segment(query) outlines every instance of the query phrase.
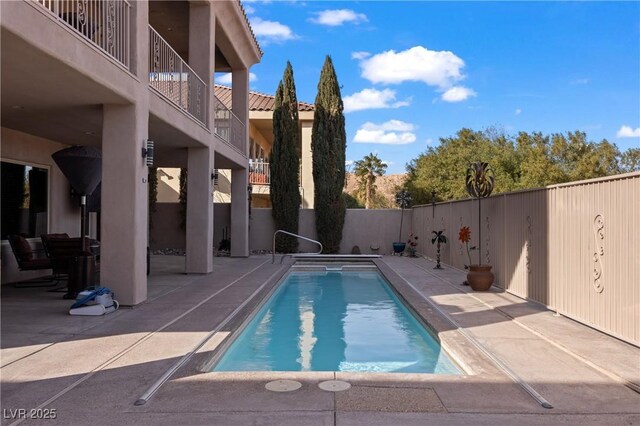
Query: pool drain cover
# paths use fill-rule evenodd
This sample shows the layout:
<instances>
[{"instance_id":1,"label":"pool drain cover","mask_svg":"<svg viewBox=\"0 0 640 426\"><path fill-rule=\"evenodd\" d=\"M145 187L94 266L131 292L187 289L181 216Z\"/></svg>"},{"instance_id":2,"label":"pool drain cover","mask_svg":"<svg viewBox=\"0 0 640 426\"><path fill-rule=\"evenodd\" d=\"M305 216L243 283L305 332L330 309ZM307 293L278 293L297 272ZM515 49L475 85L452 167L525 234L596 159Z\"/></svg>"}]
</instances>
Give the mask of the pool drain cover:
<instances>
[{"instance_id":1,"label":"pool drain cover","mask_svg":"<svg viewBox=\"0 0 640 426\"><path fill-rule=\"evenodd\" d=\"M350 389L351 387L350 383L344 381L338 380L330 380L319 383L319 388L326 391L330 391L335 392L344 391Z\"/></svg>"},{"instance_id":2,"label":"pool drain cover","mask_svg":"<svg viewBox=\"0 0 640 426\"><path fill-rule=\"evenodd\" d=\"M300 382L291 380L277 380L266 383L265 388L268 390L276 392L285 392L294 391L301 388L302 384Z\"/></svg>"}]
</instances>

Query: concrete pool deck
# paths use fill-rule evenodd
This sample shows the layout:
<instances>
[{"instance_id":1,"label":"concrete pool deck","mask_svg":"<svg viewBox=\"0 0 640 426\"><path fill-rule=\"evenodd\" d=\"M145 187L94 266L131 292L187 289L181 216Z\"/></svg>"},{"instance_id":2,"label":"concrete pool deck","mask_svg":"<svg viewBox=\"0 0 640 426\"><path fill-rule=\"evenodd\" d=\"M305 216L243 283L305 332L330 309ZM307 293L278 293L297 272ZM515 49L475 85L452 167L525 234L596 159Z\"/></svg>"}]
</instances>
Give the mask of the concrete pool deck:
<instances>
[{"instance_id":1,"label":"concrete pool deck","mask_svg":"<svg viewBox=\"0 0 640 426\"><path fill-rule=\"evenodd\" d=\"M66 314L70 302L41 288L21 289L2 286L0 382L4 425L17 422L9 410L38 408L55 409L56 419L46 421L51 424L328 424L552 424L640 424L640 395L628 387L640 384L640 349L494 288L490 293L475 293L460 285L465 273L456 269L432 270L434 264L423 258L383 257L379 267L422 295L405 296L418 310L435 316L440 309L455 323L442 319L434 325L453 346L473 371L473 375L449 376L405 374L309 373L203 373L199 369L221 338L240 323L241 317L225 323L229 315L271 277L273 282L286 271L287 265L270 265L270 256L253 256L247 259L216 258L213 274L200 276L179 274L183 257L153 256L148 302L132 309L124 308L106 317L72 317ZM218 332L141 407L133 404L169 369L214 331ZM465 338L463 332L555 407L544 409L523 388ZM301 389L281 394L263 388L269 380L286 378L301 381ZM319 382L334 379L349 381L352 389L335 393L318 389ZM269 288L268 283L241 313L250 312Z\"/></svg>"}]
</instances>

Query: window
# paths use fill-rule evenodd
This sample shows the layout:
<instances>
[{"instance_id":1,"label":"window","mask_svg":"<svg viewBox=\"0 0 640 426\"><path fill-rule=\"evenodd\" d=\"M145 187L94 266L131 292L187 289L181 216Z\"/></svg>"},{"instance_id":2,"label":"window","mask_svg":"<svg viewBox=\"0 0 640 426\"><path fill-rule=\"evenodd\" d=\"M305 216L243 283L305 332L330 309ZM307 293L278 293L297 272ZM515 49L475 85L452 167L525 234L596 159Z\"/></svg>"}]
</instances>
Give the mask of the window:
<instances>
[{"instance_id":1,"label":"window","mask_svg":"<svg viewBox=\"0 0 640 426\"><path fill-rule=\"evenodd\" d=\"M3 160L0 165L1 175L1 239L7 239L7 235L16 234L22 234L28 237L37 237L48 232L48 201L49 169L32 165L15 163Z\"/></svg>"}]
</instances>

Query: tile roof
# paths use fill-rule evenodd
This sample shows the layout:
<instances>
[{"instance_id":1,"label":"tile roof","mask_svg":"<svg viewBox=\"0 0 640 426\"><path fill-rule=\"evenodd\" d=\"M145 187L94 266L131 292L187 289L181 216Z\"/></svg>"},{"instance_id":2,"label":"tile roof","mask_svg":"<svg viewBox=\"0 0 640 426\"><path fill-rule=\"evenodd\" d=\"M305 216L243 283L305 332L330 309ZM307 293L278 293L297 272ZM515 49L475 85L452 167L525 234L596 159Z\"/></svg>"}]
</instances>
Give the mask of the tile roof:
<instances>
[{"instance_id":1,"label":"tile roof","mask_svg":"<svg viewBox=\"0 0 640 426\"><path fill-rule=\"evenodd\" d=\"M252 91L249 91L249 111L274 111L275 96ZM232 103L232 92L231 87L215 84L214 89L215 96L228 108L231 109ZM298 102L298 111L314 111L314 106L315 105L303 102Z\"/></svg>"},{"instance_id":2,"label":"tile roof","mask_svg":"<svg viewBox=\"0 0 640 426\"><path fill-rule=\"evenodd\" d=\"M236 1L240 7L240 8L245 19L246 25L247 23L250 32L257 47L260 54L260 57L262 57L264 53L261 48L259 44L256 36L250 23L249 19L242 3L240 0Z\"/></svg>"}]
</instances>

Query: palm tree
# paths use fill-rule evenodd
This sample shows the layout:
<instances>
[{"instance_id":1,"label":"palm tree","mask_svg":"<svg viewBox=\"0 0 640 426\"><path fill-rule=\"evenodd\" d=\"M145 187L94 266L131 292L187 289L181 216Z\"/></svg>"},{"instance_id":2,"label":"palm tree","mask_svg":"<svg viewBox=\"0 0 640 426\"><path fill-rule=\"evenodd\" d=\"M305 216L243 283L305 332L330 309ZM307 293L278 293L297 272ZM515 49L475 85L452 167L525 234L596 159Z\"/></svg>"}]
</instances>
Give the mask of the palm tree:
<instances>
[{"instance_id":1,"label":"palm tree","mask_svg":"<svg viewBox=\"0 0 640 426\"><path fill-rule=\"evenodd\" d=\"M385 172L387 167L376 154L370 153L361 160L355 161L355 166L354 171L359 180L358 189L359 193L363 194L365 203L365 209L371 209L373 198L376 191L375 181L378 176L382 176Z\"/></svg>"}]
</instances>

